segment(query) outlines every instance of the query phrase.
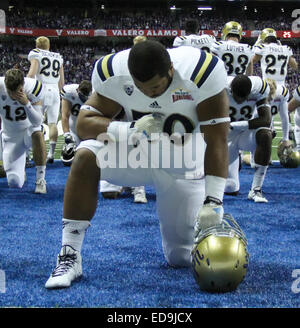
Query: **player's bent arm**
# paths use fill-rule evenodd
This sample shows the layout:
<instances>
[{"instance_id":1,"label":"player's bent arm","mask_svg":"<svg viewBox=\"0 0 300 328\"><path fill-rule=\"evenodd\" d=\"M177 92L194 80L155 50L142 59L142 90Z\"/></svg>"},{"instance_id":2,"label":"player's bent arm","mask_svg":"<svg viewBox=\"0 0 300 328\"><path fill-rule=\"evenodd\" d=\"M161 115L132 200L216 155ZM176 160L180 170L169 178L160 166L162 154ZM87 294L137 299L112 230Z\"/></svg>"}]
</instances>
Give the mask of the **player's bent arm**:
<instances>
[{"instance_id":1,"label":"player's bent arm","mask_svg":"<svg viewBox=\"0 0 300 328\"><path fill-rule=\"evenodd\" d=\"M300 102L298 101L294 98L292 98L288 104L288 111L291 112L295 111L296 108L300 106Z\"/></svg>"},{"instance_id":2,"label":"player's bent arm","mask_svg":"<svg viewBox=\"0 0 300 328\"><path fill-rule=\"evenodd\" d=\"M63 132L66 133L70 131L69 124L69 116L70 118L72 104L67 100L66 99L62 99L61 106L62 104L62 120L61 120Z\"/></svg>"},{"instance_id":3,"label":"player's bent arm","mask_svg":"<svg viewBox=\"0 0 300 328\"><path fill-rule=\"evenodd\" d=\"M121 105L114 101L99 94L95 92L89 97L86 103L82 106L77 119L76 126L77 133L80 139L84 140L91 139L96 139L99 134L107 132L107 128L112 121L112 118L116 116L122 109Z\"/></svg>"},{"instance_id":4,"label":"player's bent arm","mask_svg":"<svg viewBox=\"0 0 300 328\"><path fill-rule=\"evenodd\" d=\"M35 78L36 75L38 71L39 67L39 63L37 59L31 59L30 61L31 65L30 63L30 68L27 74L27 77L34 78Z\"/></svg>"},{"instance_id":5,"label":"player's bent arm","mask_svg":"<svg viewBox=\"0 0 300 328\"><path fill-rule=\"evenodd\" d=\"M251 58L251 62L254 64L260 61L262 57L261 55L256 54Z\"/></svg>"},{"instance_id":6,"label":"player's bent arm","mask_svg":"<svg viewBox=\"0 0 300 328\"><path fill-rule=\"evenodd\" d=\"M298 64L295 58L296 57L290 56L289 59L288 63L291 68L295 71L299 70L298 69Z\"/></svg>"},{"instance_id":7,"label":"player's bent arm","mask_svg":"<svg viewBox=\"0 0 300 328\"><path fill-rule=\"evenodd\" d=\"M38 101L38 102L32 104L29 102L24 106L29 120L32 124L34 126L39 126L41 125L43 121L42 106L42 101Z\"/></svg>"},{"instance_id":8,"label":"player's bent arm","mask_svg":"<svg viewBox=\"0 0 300 328\"><path fill-rule=\"evenodd\" d=\"M60 68L59 72L60 76L59 82L58 83L59 91L61 92L62 89L65 83L64 70L63 64Z\"/></svg>"},{"instance_id":9,"label":"player's bent arm","mask_svg":"<svg viewBox=\"0 0 300 328\"><path fill-rule=\"evenodd\" d=\"M228 152L227 137L229 129L229 104L228 97L225 90L216 95L205 100L198 105L197 110L198 118L200 122L200 130L204 135L204 139L207 145L205 155L204 167L206 176L214 176L223 178L227 178L228 166ZM205 123L211 120L217 121L219 118L219 123L213 124Z\"/></svg>"}]
</instances>

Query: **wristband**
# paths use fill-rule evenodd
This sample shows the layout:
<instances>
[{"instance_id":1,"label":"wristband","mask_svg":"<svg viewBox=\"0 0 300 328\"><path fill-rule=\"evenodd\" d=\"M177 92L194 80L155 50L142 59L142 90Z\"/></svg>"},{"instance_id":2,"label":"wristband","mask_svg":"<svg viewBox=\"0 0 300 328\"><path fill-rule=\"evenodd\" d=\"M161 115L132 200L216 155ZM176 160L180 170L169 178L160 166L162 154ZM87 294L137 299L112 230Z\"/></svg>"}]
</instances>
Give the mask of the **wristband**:
<instances>
[{"instance_id":1,"label":"wristband","mask_svg":"<svg viewBox=\"0 0 300 328\"><path fill-rule=\"evenodd\" d=\"M109 133L113 135L115 137L116 141L124 141L128 139L129 135L131 135L136 130L132 127L134 126L133 122L132 122L113 121L108 125L107 129L107 133Z\"/></svg>"},{"instance_id":2,"label":"wristband","mask_svg":"<svg viewBox=\"0 0 300 328\"><path fill-rule=\"evenodd\" d=\"M230 124L231 129L236 130L234 131L249 129L249 125L248 121L241 121L237 122L233 122L231 123Z\"/></svg>"}]
</instances>

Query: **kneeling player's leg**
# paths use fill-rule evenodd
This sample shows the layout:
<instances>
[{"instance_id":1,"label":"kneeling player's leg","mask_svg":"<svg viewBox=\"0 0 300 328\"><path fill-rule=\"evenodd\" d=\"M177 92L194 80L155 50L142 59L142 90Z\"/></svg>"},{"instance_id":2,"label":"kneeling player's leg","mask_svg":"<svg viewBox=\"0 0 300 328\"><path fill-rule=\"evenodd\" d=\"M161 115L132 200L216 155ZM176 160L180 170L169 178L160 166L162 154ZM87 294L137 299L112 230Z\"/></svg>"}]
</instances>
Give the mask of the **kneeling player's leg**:
<instances>
[{"instance_id":1,"label":"kneeling player's leg","mask_svg":"<svg viewBox=\"0 0 300 328\"><path fill-rule=\"evenodd\" d=\"M33 160L35 164L36 168L36 186L35 193L40 193L44 194L47 192L46 189L45 172L46 174L46 145L44 139L43 133L40 128L39 129L35 129L31 135L32 146L33 154Z\"/></svg>"},{"instance_id":2,"label":"kneeling player's leg","mask_svg":"<svg viewBox=\"0 0 300 328\"><path fill-rule=\"evenodd\" d=\"M229 159L228 176L226 180L225 191L226 194L237 195L238 192L240 188L239 175L239 168L240 164L239 151L237 142L232 142L228 144L229 155Z\"/></svg>"},{"instance_id":3,"label":"kneeling player's leg","mask_svg":"<svg viewBox=\"0 0 300 328\"><path fill-rule=\"evenodd\" d=\"M63 215L62 246L58 259L57 266L51 274L45 285L46 288L58 288L69 287L73 281L82 276L81 250L85 233L96 210L98 197L98 187L100 176L100 170L96 163L96 156L91 150L84 148L78 150L74 158L65 187Z\"/></svg>"},{"instance_id":4,"label":"kneeling player's leg","mask_svg":"<svg viewBox=\"0 0 300 328\"><path fill-rule=\"evenodd\" d=\"M259 129L256 134L256 142L257 146L254 154L255 170L252 186L252 189L261 189L263 184L266 172L269 165L269 161L271 156L272 138L272 133L270 129Z\"/></svg>"},{"instance_id":5,"label":"kneeling player's leg","mask_svg":"<svg viewBox=\"0 0 300 328\"><path fill-rule=\"evenodd\" d=\"M25 180L25 172L26 152L26 148L23 142L23 134L17 134L12 137L6 136L4 133L2 136L3 155L3 163L4 169L6 173L9 188L22 188Z\"/></svg>"},{"instance_id":6,"label":"kneeling player's leg","mask_svg":"<svg viewBox=\"0 0 300 328\"><path fill-rule=\"evenodd\" d=\"M154 180L157 194L157 209L160 222L160 227L162 239L162 245L164 254L167 261L171 266L190 266L191 262L191 251L194 239L194 225L196 216L204 201L204 190L205 186L204 179L200 180L177 180L171 177L170 175L163 171L163 173L156 176Z\"/></svg>"},{"instance_id":7,"label":"kneeling player's leg","mask_svg":"<svg viewBox=\"0 0 300 328\"><path fill-rule=\"evenodd\" d=\"M298 107L295 112L294 117L295 126L294 127L294 131L296 146L296 148L299 152L300 150L300 107Z\"/></svg>"}]
</instances>

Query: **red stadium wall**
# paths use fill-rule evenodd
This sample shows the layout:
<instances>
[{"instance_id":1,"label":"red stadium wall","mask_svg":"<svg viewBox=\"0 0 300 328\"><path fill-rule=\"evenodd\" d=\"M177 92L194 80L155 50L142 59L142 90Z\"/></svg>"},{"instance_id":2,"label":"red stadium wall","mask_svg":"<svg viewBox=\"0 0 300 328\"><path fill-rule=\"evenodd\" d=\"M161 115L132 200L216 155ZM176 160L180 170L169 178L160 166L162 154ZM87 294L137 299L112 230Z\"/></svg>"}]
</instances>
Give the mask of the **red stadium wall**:
<instances>
[{"instance_id":1,"label":"red stadium wall","mask_svg":"<svg viewBox=\"0 0 300 328\"><path fill-rule=\"evenodd\" d=\"M124 29L114 29L110 30L98 29L95 30L91 29L88 30L84 29L35 29L15 27L6 27L6 31L5 34L12 35L35 36L50 36L48 37L67 36L94 37L100 36L115 37L126 36L130 36L134 37L138 35L144 35L149 37L153 36L166 37L174 37L184 35L184 30L150 30ZM276 31L279 38L300 38L300 33L295 33L292 31L284 31L280 30ZM216 37L221 37L221 33L216 30L202 30L199 34L210 34ZM257 37L259 32L260 31L252 31L248 30L243 32L243 37Z\"/></svg>"}]
</instances>

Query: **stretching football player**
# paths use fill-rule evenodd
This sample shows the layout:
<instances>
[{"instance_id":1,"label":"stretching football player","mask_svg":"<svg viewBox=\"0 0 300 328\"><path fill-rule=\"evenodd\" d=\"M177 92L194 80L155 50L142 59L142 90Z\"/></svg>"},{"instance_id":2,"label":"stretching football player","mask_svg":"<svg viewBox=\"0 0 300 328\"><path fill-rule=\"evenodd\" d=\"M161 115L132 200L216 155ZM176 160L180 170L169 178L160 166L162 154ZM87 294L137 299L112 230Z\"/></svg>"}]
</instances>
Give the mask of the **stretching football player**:
<instances>
[{"instance_id":1,"label":"stretching football player","mask_svg":"<svg viewBox=\"0 0 300 328\"><path fill-rule=\"evenodd\" d=\"M47 37L41 36L36 39L36 48L29 52L28 59L30 62L30 68L27 77L35 78L41 82L42 82L45 90L45 98L43 102L43 113L47 115L47 123L49 127L49 151L47 157L47 163L54 163L54 156L58 135L57 124L60 107L60 92L64 84L64 75L63 60L62 56L58 53L50 51L50 42Z\"/></svg>"},{"instance_id":2,"label":"stretching football player","mask_svg":"<svg viewBox=\"0 0 300 328\"><path fill-rule=\"evenodd\" d=\"M255 170L251 188L248 195L248 199L258 202L268 202L262 193L262 187L268 167L271 154L272 136L271 127L271 113L270 106L267 101L269 93L269 85L259 77L242 75L238 75L235 77L228 77L228 92L230 104L230 115L231 121L230 126L231 130L228 137L229 159L229 165L228 176L225 189L225 194L237 195L240 189L239 174L239 151L248 151L254 153L254 168Z\"/></svg>"},{"instance_id":3,"label":"stretching football player","mask_svg":"<svg viewBox=\"0 0 300 328\"><path fill-rule=\"evenodd\" d=\"M43 116L41 111L43 95L43 87L40 81L29 78L25 78L21 70L15 69L10 69L5 74L5 76L0 78L0 96L1 108L0 112L2 123L2 129L1 131L3 164L6 174L9 187L14 188L22 188L25 180L25 166L27 150L32 146L33 152L33 157L36 167L36 182L35 193L46 194L46 188L45 174L46 166L46 148L42 130L42 124Z\"/></svg>"},{"instance_id":4,"label":"stretching football player","mask_svg":"<svg viewBox=\"0 0 300 328\"><path fill-rule=\"evenodd\" d=\"M296 145L296 150L299 151L300 151L300 84L293 92L293 96L291 100L289 101L288 106L288 110L290 113L294 112L294 133Z\"/></svg>"},{"instance_id":5,"label":"stretching football player","mask_svg":"<svg viewBox=\"0 0 300 328\"><path fill-rule=\"evenodd\" d=\"M235 76L238 74L245 74L249 75L250 70L249 66L250 60L253 55L253 51L252 46L244 43L240 43L242 36L242 26L237 22L231 21L226 23L222 31L222 41L217 41L213 44L212 48L212 52L224 61L228 76Z\"/></svg>"},{"instance_id":6,"label":"stretching football player","mask_svg":"<svg viewBox=\"0 0 300 328\"><path fill-rule=\"evenodd\" d=\"M194 47L210 52L213 44L216 40L214 36L206 34L200 35L199 34L199 25L197 20L191 19L186 21L185 26L185 36L178 36L174 39L173 43L173 47L186 46L190 46Z\"/></svg>"},{"instance_id":7,"label":"stretching football player","mask_svg":"<svg viewBox=\"0 0 300 328\"><path fill-rule=\"evenodd\" d=\"M119 185L154 185L157 195L157 209L162 240L162 247L167 262L174 267L191 265L191 252L194 242L202 231L215 225L221 227L223 220L223 197L227 174L228 162L227 136L229 129L228 99L226 92L227 75L222 61L208 53L192 47L181 47L167 50L161 43L154 41L147 41L136 44L130 49L106 56L96 62L92 76L93 94L81 108L77 123L77 132L82 141L77 149L65 187L63 219L62 245L57 264L46 283L46 288L69 287L74 280L82 275L81 250L86 230L90 225L98 204L98 186L100 178ZM115 121L113 119L123 108L130 122ZM104 159L106 154L113 152L118 148L116 159L109 164ZM224 278L219 284L219 288L223 289L227 283ZM142 157L142 164L136 165L136 157ZM162 160L161 154L166 155L166 148L170 150L168 156ZM178 161L184 155L185 162L178 166ZM222 258L222 263L227 263L227 258ZM215 272L210 272L212 280ZM217 252L223 247L212 250Z\"/></svg>"}]
</instances>

